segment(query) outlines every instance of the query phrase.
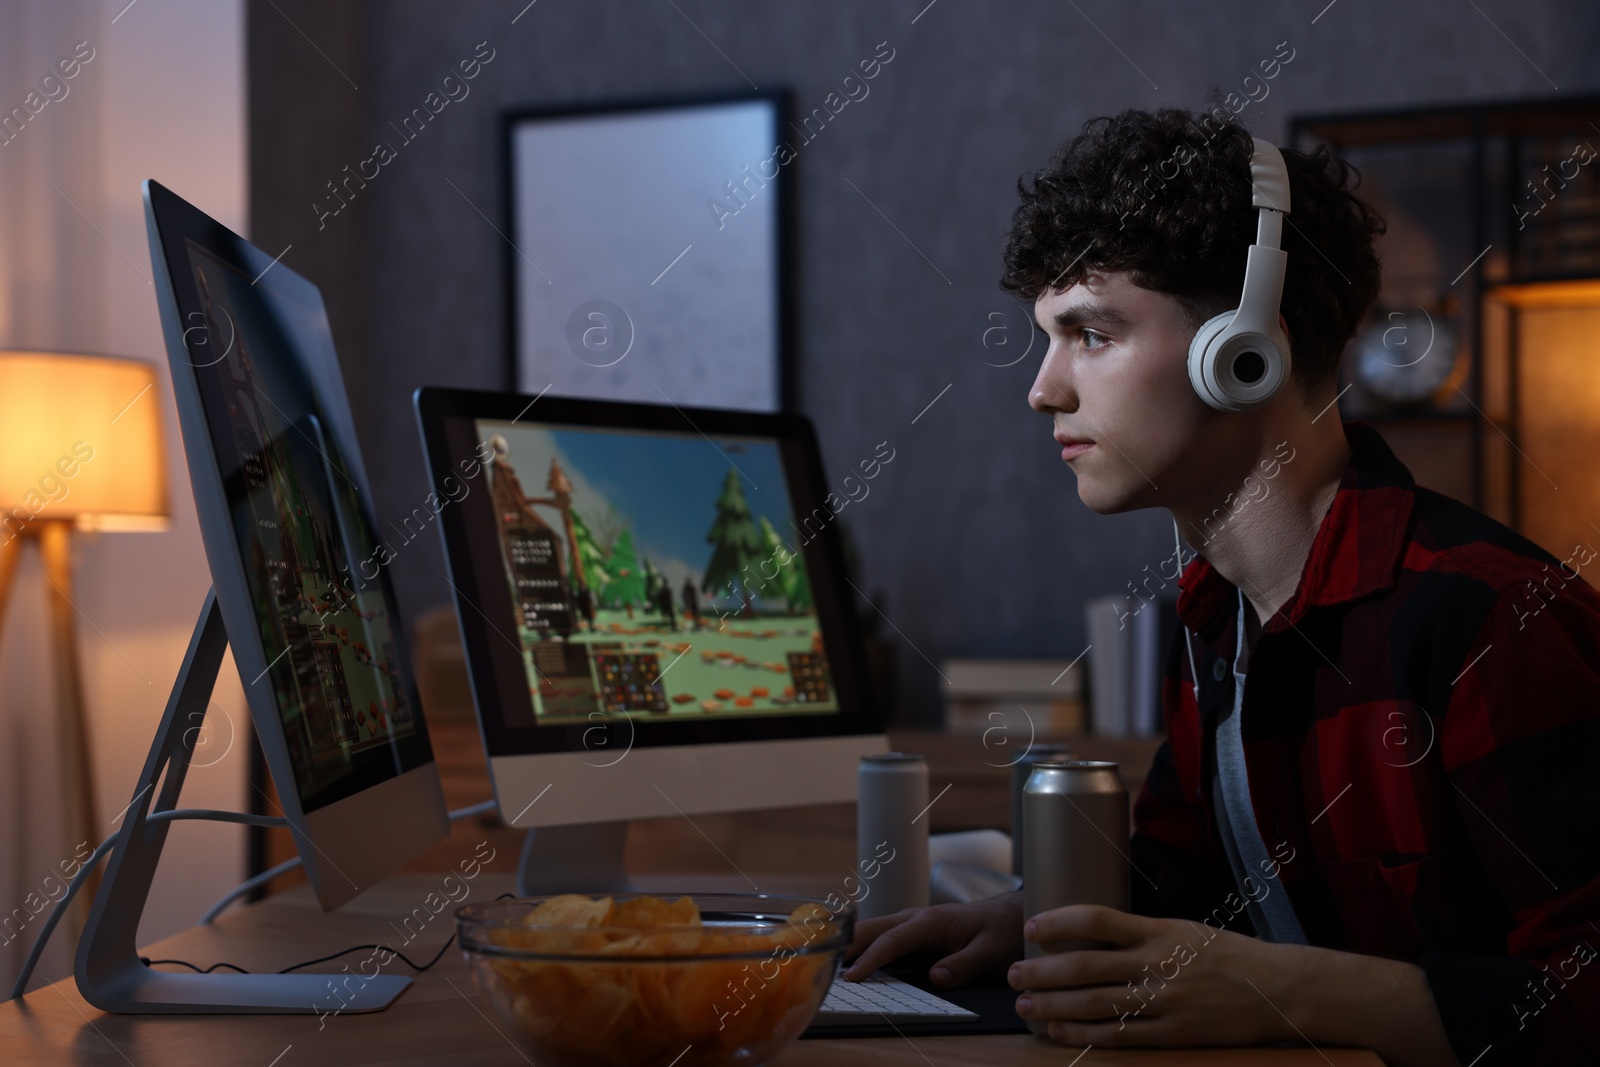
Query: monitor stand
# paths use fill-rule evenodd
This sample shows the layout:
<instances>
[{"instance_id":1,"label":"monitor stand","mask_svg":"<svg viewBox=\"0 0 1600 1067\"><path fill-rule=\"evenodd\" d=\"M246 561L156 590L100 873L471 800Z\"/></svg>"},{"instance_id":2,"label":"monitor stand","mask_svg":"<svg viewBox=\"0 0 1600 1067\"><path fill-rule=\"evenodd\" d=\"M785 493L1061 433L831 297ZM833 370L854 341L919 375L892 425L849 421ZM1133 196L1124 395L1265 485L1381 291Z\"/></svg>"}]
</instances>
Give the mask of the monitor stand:
<instances>
[{"instance_id":1,"label":"monitor stand","mask_svg":"<svg viewBox=\"0 0 1600 1067\"><path fill-rule=\"evenodd\" d=\"M76 953L75 975L79 991L90 1004L104 1011L126 1013L276 1013L319 1014L378 1011L386 1007L412 982L408 977L393 975L174 973L153 971L140 960L136 945L137 931L170 823L146 821L147 813L175 808L228 640L213 590L208 595L104 874ZM160 782L160 792L152 806L151 796ZM332 982L342 976L342 990Z\"/></svg>"},{"instance_id":2,"label":"monitor stand","mask_svg":"<svg viewBox=\"0 0 1600 1067\"><path fill-rule=\"evenodd\" d=\"M638 888L625 873L623 858L629 821L621 820L579 825L542 827L529 830L525 839L517 875L517 891L520 896L545 896L571 892L637 892Z\"/></svg>"}]
</instances>

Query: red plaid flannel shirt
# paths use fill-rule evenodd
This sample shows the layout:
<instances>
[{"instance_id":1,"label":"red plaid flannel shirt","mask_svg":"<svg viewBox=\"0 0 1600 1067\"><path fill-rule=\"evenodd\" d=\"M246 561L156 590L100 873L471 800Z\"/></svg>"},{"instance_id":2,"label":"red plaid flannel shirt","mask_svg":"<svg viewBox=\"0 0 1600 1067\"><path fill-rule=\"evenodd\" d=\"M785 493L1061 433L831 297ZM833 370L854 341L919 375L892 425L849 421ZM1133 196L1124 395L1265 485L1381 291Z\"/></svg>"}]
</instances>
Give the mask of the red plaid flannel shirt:
<instances>
[{"instance_id":1,"label":"red plaid flannel shirt","mask_svg":"<svg viewBox=\"0 0 1600 1067\"><path fill-rule=\"evenodd\" d=\"M1249 661L1242 708L1242 736L1255 821L1273 861L1245 894L1286 893L1312 945L1416 962L1424 971L1455 1052L1463 1065L1600 1063L1600 719L1600 596L1578 573L1596 554L1584 545L1564 562L1461 503L1419 487L1370 425L1346 425L1353 456L1312 547L1294 596L1263 628ZM1219 839L1211 791L1217 713L1232 704L1237 589L1200 558L1180 580L1179 615L1193 632L1200 686L1196 704L1180 633L1170 647L1162 697L1167 734L1134 808L1132 907L1139 914L1188 918L1253 933Z\"/></svg>"}]
</instances>

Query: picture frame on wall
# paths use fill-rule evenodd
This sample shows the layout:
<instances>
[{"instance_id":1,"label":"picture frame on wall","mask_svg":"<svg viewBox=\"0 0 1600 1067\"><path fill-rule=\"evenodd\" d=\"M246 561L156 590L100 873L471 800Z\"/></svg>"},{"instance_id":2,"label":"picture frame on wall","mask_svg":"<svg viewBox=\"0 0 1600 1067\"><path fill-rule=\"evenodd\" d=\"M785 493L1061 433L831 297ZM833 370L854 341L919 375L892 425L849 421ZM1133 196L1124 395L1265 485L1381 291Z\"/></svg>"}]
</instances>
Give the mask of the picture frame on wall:
<instances>
[{"instance_id":1,"label":"picture frame on wall","mask_svg":"<svg viewBox=\"0 0 1600 1067\"><path fill-rule=\"evenodd\" d=\"M788 122L788 93L773 91L601 103L510 112L504 118L506 272L510 387L522 393L761 411L789 411L792 401L790 265L793 161L778 151Z\"/></svg>"}]
</instances>

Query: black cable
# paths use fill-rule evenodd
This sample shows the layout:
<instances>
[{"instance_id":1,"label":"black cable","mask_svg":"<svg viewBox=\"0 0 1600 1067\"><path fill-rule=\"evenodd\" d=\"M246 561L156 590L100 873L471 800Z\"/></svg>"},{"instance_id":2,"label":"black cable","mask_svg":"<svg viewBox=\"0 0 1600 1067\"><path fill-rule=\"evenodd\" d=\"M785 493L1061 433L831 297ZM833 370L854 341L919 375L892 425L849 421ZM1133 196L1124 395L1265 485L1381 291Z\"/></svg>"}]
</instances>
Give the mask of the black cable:
<instances>
[{"instance_id":1,"label":"black cable","mask_svg":"<svg viewBox=\"0 0 1600 1067\"><path fill-rule=\"evenodd\" d=\"M297 855L242 882L215 903L199 920L204 925L212 923L215 918L237 900L257 889L278 876L302 865L302 857ZM450 822L459 821L477 815L485 814L496 809L498 802L492 799L474 805L449 811Z\"/></svg>"},{"instance_id":2,"label":"black cable","mask_svg":"<svg viewBox=\"0 0 1600 1067\"><path fill-rule=\"evenodd\" d=\"M201 968L185 961L177 960L152 960L147 957L139 956L140 961L146 965L151 966L164 964L181 965L201 974L209 974L218 968L224 967L229 968L241 974L252 973L230 963L220 962L205 968Z\"/></svg>"},{"instance_id":3,"label":"black cable","mask_svg":"<svg viewBox=\"0 0 1600 1067\"><path fill-rule=\"evenodd\" d=\"M103 841L71 880L64 896L56 902L35 940L17 976L10 997L19 998L25 994L28 982L57 924L76 895L94 870L110 851L120 836L120 831ZM182 820L210 820L271 827L287 827L288 819L234 812L205 809L171 809L147 813L145 819L150 824ZM219 901L200 921L206 923L241 894L275 873L289 869L292 863L285 863L246 882ZM493 810L498 802L490 800L450 812L451 822ZM206 975L219 966L227 966L243 974L252 973L231 964L215 964L205 970L184 961L159 961L184 966ZM148 965L150 961L144 957L139 958ZM504 894L499 900L515 894Z\"/></svg>"},{"instance_id":4,"label":"black cable","mask_svg":"<svg viewBox=\"0 0 1600 1067\"><path fill-rule=\"evenodd\" d=\"M412 961L402 953L385 944L367 944L357 945L326 956L302 962L273 973L286 974L303 968L333 960L361 950L384 950L399 958L416 972L424 972L431 968L454 943L456 935L453 934L430 961L420 965ZM171 959L153 960L140 956L141 962L148 966L153 966L165 964L183 966L202 974L208 974L220 967L225 967L243 974L253 973L232 963L219 962L203 968L183 960Z\"/></svg>"},{"instance_id":5,"label":"black cable","mask_svg":"<svg viewBox=\"0 0 1600 1067\"><path fill-rule=\"evenodd\" d=\"M397 950L384 943L355 945L332 954L292 965L272 973L287 974L303 968L330 961L357 951L381 949L400 959L416 972L421 973L432 968L455 942L457 934L453 933L431 960L424 964L419 965ZM228 962L218 962L204 968L184 960L172 959L154 960L140 955L140 961L147 966L170 965L182 966L201 974L207 974L224 966L241 974L255 973ZM517 895L513 893L503 893L495 900L514 899Z\"/></svg>"}]
</instances>

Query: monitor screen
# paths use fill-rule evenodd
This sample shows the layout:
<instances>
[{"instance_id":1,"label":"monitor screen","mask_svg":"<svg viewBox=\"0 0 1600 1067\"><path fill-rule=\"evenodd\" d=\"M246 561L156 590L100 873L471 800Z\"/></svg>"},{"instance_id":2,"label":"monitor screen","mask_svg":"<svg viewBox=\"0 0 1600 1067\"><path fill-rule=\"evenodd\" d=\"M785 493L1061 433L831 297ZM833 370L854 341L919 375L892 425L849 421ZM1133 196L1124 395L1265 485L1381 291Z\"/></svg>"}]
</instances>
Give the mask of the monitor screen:
<instances>
[{"instance_id":1,"label":"monitor screen","mask_svg":"<svg viewBox=\"0 0 1600 1067\"><path fill-rule=\"evenodd\" d=\"M846 578L838 524L811 424L800 416L427 388L416 397L435 491L430 506L404 522L408 540L434 524L441 530L480 719L490 756L541 755L585 750L829 738L882 732L882 711L871 699L853 594Z\"/></svg>"},{"instance_id":2,"label":"monitor screen","mask_svg":"<svg viewBox=\"0 0 1600 1067\"><path fill-rule=\"evenodd\" d=\"M518 644L524 654L531 714L537 724L582 722L594 711L667 719L815 715L839 712L809 575L782 457L776 441L745 437L631 431L477 419L477 438L489 444L484 479L492 506L501 573L512 602Z\"/></svg>"},{"instance_id":3,"label":"monitor screen","mask_svg":"<svg viewBox=\"0 0 1600 1067\"><path fill-rule=\"evenodd\" d=\"M320 389L315 367L337 369L326 317L315 290L285 271L281 286L270 268L255 279L191 239L185 245L194 304L184 309L188 350L267 664L263 677L243 679L249 685L267 682L276 702L302 811L309 812L431 761L431 751L410 678L387 571L361 566L378 551L358 468L347 459L355 444L343 445L349 414L340 395L336 404Z\"/></svg>"}]
</instances>

